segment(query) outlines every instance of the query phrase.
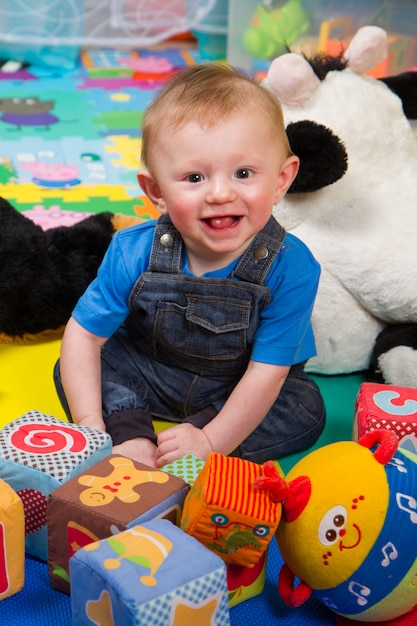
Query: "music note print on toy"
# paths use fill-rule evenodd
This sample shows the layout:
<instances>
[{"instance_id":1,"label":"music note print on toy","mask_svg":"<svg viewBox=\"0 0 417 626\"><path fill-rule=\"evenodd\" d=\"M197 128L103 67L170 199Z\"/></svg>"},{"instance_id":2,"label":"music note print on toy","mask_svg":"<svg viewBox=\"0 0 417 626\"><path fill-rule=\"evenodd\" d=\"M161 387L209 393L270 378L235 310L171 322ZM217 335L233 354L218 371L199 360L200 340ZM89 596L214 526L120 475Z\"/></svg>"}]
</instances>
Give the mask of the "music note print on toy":
<instances>
[{"instance_id":1,"label":"music note print on toy","mask_svg":"<svg viewBox=\"0 0 417 626\"><path fill-rule=\"evenodd\" d=\"M396 493L396 501L399 508L403 511L409 514L410 520L413 524L417 524L417 500L413 496L406 494L400 493ZM406 504L402 504L405 500Z\"/></svg>"},{"instance_id":2,"label":"music note print on toy","mask_svg":"<svg viewBox=\"0 0 417 626\"><path fill-rule=\"evenodd\" d=\"M401 459L396 459L398 458L394 457L389 461L389 465L390 465L396 468L399 472L406 473L407 473L407 470L404 463Z\"/></svg>"},{"instance_id":3,"label":"music note print on toy","mask_svg":"<svg viewBox=\"0 0 417 626\"><path fill-rule=\"evenodd\" d=\"M362 607L368 605L368 600L366 599L371 593L371 589L368 587L354 581L350 581L348 588L349 592L357 598L356 603Z\"/></svg>"},{"instance_id":4,"label":"music note print on toy","mask_svg":"<svg viewBox=\"0 0 417 626\"><path fill-rule=\"evenodd\" d=\"M382 553L384 557L382 561L381 562L381 566L384 567L388 567L391 563L393 561L398 558L398 552L394 544L390 541L382 548Z\"/></svg>"},{"instance_id":5,"label":"music note print on toy","mask_svg":"<svg viewBox=\"0 0 417 626\"><path fill-rule=\"evenodd\" d=\"M283 516L277 530L278 546L285 562L279 576L278 589L283 600L290 606L299 606L312 594L330 609L346 618L363 622L376 622L392 620L412 610L416 604L417 558L417 455L411 450L398 445L398 437L392 429L369 430L358 442L338 442L313 451L296 464L286 477L288 492L283 504Z\"/></svg>"}]
</instances>

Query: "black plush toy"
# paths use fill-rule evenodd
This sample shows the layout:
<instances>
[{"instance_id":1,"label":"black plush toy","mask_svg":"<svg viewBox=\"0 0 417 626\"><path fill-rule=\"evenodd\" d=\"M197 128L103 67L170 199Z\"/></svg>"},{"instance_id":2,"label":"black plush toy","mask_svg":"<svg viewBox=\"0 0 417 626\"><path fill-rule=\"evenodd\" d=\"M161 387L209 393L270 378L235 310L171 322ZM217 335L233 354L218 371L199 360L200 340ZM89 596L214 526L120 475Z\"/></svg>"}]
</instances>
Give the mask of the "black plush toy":
<instances>
[{"instance_id":1,"label":"black plush toy","mask_svg":"<svg viewBox=\"0 0 417 626\"><path fill-rule=\"evenodd\" d=\"M95 276L100 263L115 231L141 221L137 218L106 212L91 216L71 226L62 226L45 230L19 212L4 197L0 199L0 343L26 342L44 337L59 336L78 298Z\"/></svg>"}]
</instances>

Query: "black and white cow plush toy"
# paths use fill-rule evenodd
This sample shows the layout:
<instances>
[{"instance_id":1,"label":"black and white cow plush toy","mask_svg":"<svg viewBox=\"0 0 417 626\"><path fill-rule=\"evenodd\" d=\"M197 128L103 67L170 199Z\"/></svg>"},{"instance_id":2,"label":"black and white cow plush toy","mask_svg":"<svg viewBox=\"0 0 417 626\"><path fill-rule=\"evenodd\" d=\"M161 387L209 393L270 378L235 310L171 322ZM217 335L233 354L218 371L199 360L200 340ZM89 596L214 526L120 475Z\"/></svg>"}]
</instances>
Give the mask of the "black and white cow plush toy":
<instances>
[{"instance_id":1,"label":"black and white cow plush toy","mask_svg":"<svg viewBox=\"0 0 417 626\"><path fill-rule=\"evenodd\" d=\"M417 142L408 118L417 118L417 72L410 72L394 77L378 80L364 74L385 58L388 49L386 31L369 25L359 30L341 57L308 59L296 53L283 54L272 62L265 81L281 100L288 134L293 151L300 157L300 171L287 196L273 210L281 225L306 242L321 265L322 273L313 319L318 355L306 365L310 372L329 374L349 373L374 367L380 381L417 388Z\"/></svg>"}]
</instances>

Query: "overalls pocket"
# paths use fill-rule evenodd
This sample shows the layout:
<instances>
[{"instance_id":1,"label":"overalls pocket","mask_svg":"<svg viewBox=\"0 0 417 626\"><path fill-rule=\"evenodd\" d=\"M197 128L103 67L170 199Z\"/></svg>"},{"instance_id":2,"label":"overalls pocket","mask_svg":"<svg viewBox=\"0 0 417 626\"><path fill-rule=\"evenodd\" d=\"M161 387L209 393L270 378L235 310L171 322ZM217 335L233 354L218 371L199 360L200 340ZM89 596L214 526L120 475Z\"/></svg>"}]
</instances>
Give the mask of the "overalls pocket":
<instances>
[{"instance_id":1,"label":"overalls pocket","mask_svg":"<svg viewBox=\"0 0 417 626\"><path fill-rule=\"evenodd\" d=\"M242 356L247 348L247 332L249 325L251 306L250 301L221 297L190 294L186 294L186 306L181 306L174 302L160 300L157 304L154 331L156 339L161 343L186 355L214 360L233 360Z\"/></svg>"}]
</instances>

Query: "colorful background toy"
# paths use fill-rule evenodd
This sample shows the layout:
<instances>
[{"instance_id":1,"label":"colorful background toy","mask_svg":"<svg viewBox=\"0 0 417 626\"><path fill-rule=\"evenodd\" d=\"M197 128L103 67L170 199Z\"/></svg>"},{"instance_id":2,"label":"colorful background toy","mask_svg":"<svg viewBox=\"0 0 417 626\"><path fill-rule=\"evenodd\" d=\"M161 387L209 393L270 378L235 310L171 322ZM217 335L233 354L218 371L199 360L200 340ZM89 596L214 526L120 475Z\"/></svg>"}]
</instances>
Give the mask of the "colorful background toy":
<instances>
[{"instance_id":1,"label":"colorful background toy","mask_svg":"<svg viewBox=\"0 0 417 626\"><path fill-rule=\"evenodd\" d=\"M19 212L4 198L0 199L0 343L21 342L60 335L78 298L94 276L115 231L142 220L132 216L119 215L108 212L87 216L83 220L73 221L71 226L59 225L45 230L35 223L39 217L39 209L35 212L34 220ZM65 223L60 213L61 221Z\"/></svg>"},{"instance_id":2,"label":"colorful background toy","mask_svg":"<svg viewBox=\"0 0 417 626\"><path fill-rule=\"evenodd\" d=\"M271 59L275 56L282 54L305 32L309 29L310 23L307 11L303 8L301 0L290 0L286 2L260 2L251 20L251 24L244 34L243 41L246 50L254 57L260 59Z\"/></svg>"},{"instance_id":3,"label":"colorful background toy","mask_svg":"<svg viewBox=\"0 0 417 626\"><path fill-rule=\"evenodd\" d=\"M337 614L363 622L391 620L412 610L417 604L417 455L409 450L397 448L398 440L393 431L379 430L367 433L359 442L339 442L325 446L309 454L293 467L287 476L289 492L283 505L283 517L277 531L278 544L285 562L279 574L279 591L282 598L289 606L298 607L312 594ZM294 586L294 577L301 581Z\"/></svg>"},{"instance_id":4,"label":"colorful background toy","mask_svg":"<svg viewBox=\"0 0 417 626\"><path fill-rule=\"evenodd\" d=\"M323 374L339 374L375 368L383 382L402 386L417 387L417 251L414 234L417 230L417 143L408 118L417 119L417 73L412 71L378 80L364 74L386 57L388 46L387 33L380 28L370 26L360 28L341 57L307 59L299 54L291 53L275 58L268 71L267 83L282 102L285 122L292 149L300 158L300 170L287 195L274 209L275 216L284 227L307 244L321 265L322 271L312 319L318 354L307 363L307 371ZM383 359L378 348L382 329L392 335L391 346L385 345ZM377 363L372 359L377 348Z\"/></svg>"}]
</instances>

